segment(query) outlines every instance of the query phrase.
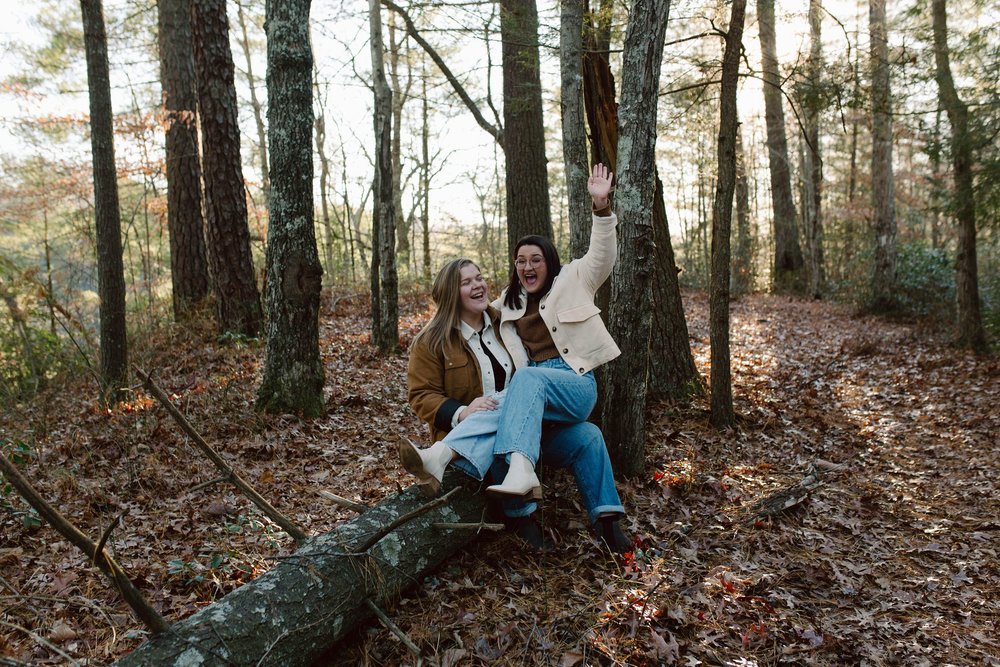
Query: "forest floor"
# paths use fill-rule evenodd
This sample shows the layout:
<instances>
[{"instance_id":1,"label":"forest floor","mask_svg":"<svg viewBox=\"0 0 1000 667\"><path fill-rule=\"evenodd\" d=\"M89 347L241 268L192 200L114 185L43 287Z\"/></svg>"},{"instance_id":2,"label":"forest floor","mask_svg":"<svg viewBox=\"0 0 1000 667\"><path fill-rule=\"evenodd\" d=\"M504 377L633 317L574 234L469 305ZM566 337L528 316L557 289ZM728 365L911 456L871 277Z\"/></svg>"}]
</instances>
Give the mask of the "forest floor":
<instances>
[{"instance_id":1,"label":"forest floor","mask_svg":"<svg viewBox=\"0 0 1000 667\"><path fill-rule=\"evenodd\" d=\"M732 364L738 428L721 433L709 427L707 400L649 406L646 475L619 484L636 550L614 559L589 536L574 484L566 471L547 474L542 521L558 548L542 555L530 554L509 534L482 536L386 610L430 660L438 665L772 665L1000 665L1000 362L952 349L939 333L910 324L859 316L830 303L754 295L732 305ZM126 570L168 619L182 618L259 574L294 545L228 486L192 487L217 475L160 407L142 392L114 411L97 410L92 380L68 377L28 404L0 415L0 441L39 490L95 541L123 511L129 510L107 542ZM202 435L273 503L311 534L329 531L354 515L317 495L321 489L371 504L411 482L398 464L394 445L400 435L426 443L426 434L405 403L405 355L380 359L368 344L366 300L350 296L324 305L320 339L327 373L328 413L317 420L257 415L252 406L263 354L261 343L217 342L209 331L178 327L134 337L132 360L154 374ZM0 665L105 664L135 648L145 632L97 570L0 483ZM343 640L336 664L411 665L413 660L397 637L371 621ZM709 375L706 295L690 292L684 296L693 348L703 377ZM405 297L400 337L408 343L429 315L425 296ZM756 503L776 496L789 502L771 504L769 514Z\"/></svg>"}]
</instances>

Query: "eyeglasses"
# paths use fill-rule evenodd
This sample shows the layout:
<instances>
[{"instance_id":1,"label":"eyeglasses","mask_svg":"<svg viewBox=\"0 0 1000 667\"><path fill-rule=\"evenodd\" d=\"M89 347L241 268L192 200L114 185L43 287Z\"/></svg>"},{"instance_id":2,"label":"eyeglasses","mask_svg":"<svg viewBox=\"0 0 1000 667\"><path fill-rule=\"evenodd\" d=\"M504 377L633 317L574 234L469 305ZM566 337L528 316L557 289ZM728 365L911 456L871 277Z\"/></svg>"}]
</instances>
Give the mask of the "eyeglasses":
<instances>
[{"instance_id":1,"label":"eyeglasses","mask_svg":"<svg viewBox=\"0 0 1000 667\"><path fill-rule=\"evenodd\" d=\"M544 257L535 256L528 260L524 258L518 258L514 263L518 269L523 269L530 264L533 269L536 269L545 263Z\"/></svg>"}]
</instances>

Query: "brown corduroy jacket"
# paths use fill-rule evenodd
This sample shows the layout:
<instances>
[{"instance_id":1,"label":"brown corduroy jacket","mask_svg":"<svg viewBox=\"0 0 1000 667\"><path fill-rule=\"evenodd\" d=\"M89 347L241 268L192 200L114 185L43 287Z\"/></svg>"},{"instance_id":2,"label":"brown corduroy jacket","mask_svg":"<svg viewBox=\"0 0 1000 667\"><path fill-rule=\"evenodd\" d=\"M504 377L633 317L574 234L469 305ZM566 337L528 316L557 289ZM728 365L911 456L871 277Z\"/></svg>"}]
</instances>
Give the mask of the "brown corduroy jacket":
<instances>
[{"instance_id":1,"label":"brown corduroy jacket","mask_svg":"<svg viewBox=\"0 0 1000 667\"><path fill-rule=\"evenodd\" d=\"M421 336L410 349L407 378L408 398L409 404L420 419L429 425L432 443L442 439L451 429L452 418L456 410L468 405L483 393L480 367L476 357L461 335L455 335L446 343L443 356L432 353ZM499 323L499 312L490 306L487 312L496 328Z\"/></svg>"}]
</instances>

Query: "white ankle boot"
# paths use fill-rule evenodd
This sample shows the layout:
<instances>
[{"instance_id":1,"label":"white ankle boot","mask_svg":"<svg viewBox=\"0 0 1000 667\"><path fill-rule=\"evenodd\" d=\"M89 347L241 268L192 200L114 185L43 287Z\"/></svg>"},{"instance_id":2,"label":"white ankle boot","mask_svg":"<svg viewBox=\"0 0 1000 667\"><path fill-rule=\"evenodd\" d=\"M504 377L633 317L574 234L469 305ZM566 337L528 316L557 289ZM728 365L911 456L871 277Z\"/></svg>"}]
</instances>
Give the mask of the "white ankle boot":
<instances>
[{"instance_id":1,"label":"white ankle boot","mask_svg":"<svg viewBox=\"0 0 1000 667\"><path fill-rule=\"evenodd\" d=\"M444 472L448 465L455 457L455 452L441 441L436 442L428 449L418 449L406 439L400 441L399 448L399 454L404 469L418 478L418 484L423 494L428 497L436 496L440 492L441 482Z\"/></svg>"},{"instance_id":2,"label":"white ankle boot","mask_svg":"<svg viewBox=\"0 0 1000 667\"><path fill-rule=\"evenodd\" d=\"M538 500L542 499L542 490L532 462L522 454L512 452L509 470L502 484L487 487L487 492L495 495L519 497L527 500L531 499Z\"/></svg>"}]
</instances>

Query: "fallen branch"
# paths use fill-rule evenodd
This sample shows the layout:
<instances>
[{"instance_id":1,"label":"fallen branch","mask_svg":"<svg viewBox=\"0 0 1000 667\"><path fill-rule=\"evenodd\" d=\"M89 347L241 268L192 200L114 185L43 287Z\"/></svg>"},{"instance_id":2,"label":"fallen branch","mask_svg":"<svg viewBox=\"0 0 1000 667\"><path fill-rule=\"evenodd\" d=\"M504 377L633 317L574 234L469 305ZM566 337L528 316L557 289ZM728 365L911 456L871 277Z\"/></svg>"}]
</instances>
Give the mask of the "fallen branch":
<instances>
[{"instance_id":1,"label":"fallen branch","mask_svg":"<svg viewBox=\"0 0 1000 667\"><path fill-rule=\"evenodd\" d=\"M119 591L125 601L152 632L160 633L168 629L168 624L158 612L152 608L143 595L134 585L117 562L102 548L99 552L96 544L64 517L41 496L13 464L9 462L5 456L0 455L0 471L8 482L17 490L21 497L64 537L87 555L88 559L95 563L107 576Z\"/></svg>"},{"instance_id":2,"label":"fallen branch","mask_svg":"<svg viewBox=\"0 0 1000 667\"><path fill-rule=\"evenodd\" d=\"M171 632L151 638L117 663L123 667L192 664L208 667L239 665L267 665L293 667L336 662L335 643L374 614L365 601L371 600L381 604L422 581L424 577L477 536L469 530L439 531L430 529L431 524L477 522L484 513L485 499L462 473L450 471L445 476L446 490L461 485L433 503L427 503L415 486L391 496L327 534L311 537L293 554L275 558L277 564L266 573L171 627ZM375 541L363 555L354 552L393 523L399 526Z\"/></svg>"},{"instance_id":3,"label":"fallen branch","mask_svg":"<svg viewBox=\"0 0 1000 667\"><path fill-rule=\"evenodd\" d=\"M404 524L422 515L435 508L447 503L450 497L456 493L460 487L455 487L444 495L419 507L412 511L395 519L375 533L361 544L354 549L356 553L363 553L399 526Z\"/></svg>"},{"instance_id":4,"label":"fallen branch","mask_svg":"<svg viewBox=\"0 0 1000 667\"><path fill-rule=\"evenodd\" d=\"M222 478L242 491L261 511L290 535L297 544L303 543L307 538L305 532L276 509L247 482L241 477L208 444L173 404L163 390L154 383L151 375L133 365L134 370L143 381L143 385L163 406L200 450L208 457L222 474Z\"/></svg>"},{"instance_id":5,"label":"fallen branch","mask_svg":"<svg viewBox=\"0 0 1000 667\"><path fill-rule=\"evenodd\" d=\"M781 489L754 503L747 509L748 519L751 522L776 516L800 504L809 497L811 492L823 485L820 478L822 469L828 472L841 472L847 468L847 464L836 464L820 459L808 467L806 476L794 485Z\"/></svg>"},{"instance_id":6,"label":"fallen branch","mask_svg":"<svg viewBox=\"0 0 1000 667\"><path fill-rule=\"evenodd\" d=\"M369 509L369 506L355 502L326 490L319 490L316 494L338 505L360 513Z\"/></svg>"},{"instance_id":7,"label":"fallen branch","mask_svg":"<svg viewBox=\"0 0 1000 667\"><path fill-rule=\"evenodd\" d=\"M464 523L442 523L433 523L431 527L436 529L459 530L473 530L477 531L484 530L495 532L500 532L506 527L501 523L488 523L484 522Z\"/></svg>"}]
</instances>

